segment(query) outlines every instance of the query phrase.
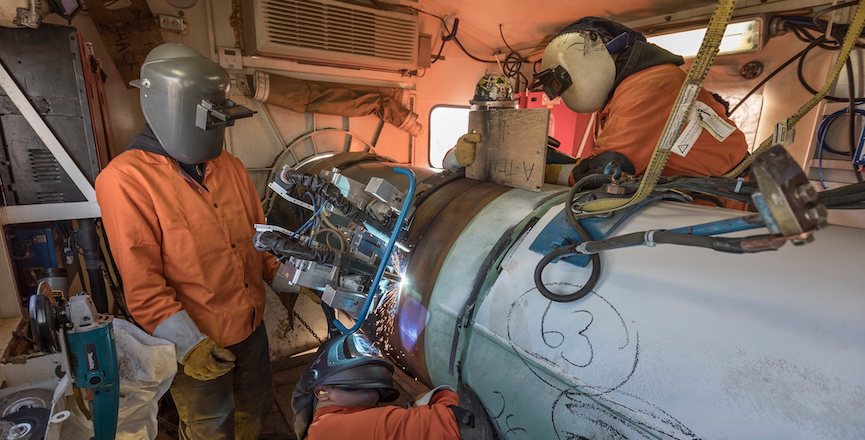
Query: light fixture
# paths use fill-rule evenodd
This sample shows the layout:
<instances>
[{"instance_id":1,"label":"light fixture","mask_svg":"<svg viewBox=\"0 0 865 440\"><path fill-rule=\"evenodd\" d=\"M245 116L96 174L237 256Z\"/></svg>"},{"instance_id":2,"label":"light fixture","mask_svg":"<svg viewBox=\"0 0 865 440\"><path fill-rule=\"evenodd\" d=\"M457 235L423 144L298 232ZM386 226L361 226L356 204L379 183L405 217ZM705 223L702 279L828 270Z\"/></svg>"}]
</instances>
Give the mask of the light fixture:
<instances>
[{"instance_id":1,"label":"light fixture","mask_svg":"<svg viewBox=\"0 0 865 440\"><path fill-rule=\"evenodd\" d=\"M761 47L762 19L752 19L731 23L727 26L719 48L719 55L756 51ZM687 58L696 56L708 28L700 28L652 36L647 38L648 42L653 43L673 53Z\"/></svg>"}]
</instances>

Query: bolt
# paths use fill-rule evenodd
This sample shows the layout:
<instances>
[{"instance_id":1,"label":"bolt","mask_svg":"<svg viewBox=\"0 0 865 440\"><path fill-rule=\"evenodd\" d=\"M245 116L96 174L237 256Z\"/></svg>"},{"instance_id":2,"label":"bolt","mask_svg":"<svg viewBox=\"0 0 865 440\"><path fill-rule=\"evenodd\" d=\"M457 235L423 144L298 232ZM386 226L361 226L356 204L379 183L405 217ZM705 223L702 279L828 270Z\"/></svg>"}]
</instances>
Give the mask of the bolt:
<instances>
[{"instance_id":1,"label":"bolt","mask_svg":"<svg viewBox=\"0 0 865 440\"><path fill-rule=\"evenodd\" d=\"M807 220L815 224L819 225L825 223L826 209L822 205L818 205L807 210L804 215Z\"/></svg>"},{"instance_id":2,"label":"bolt","mask_svg":"<svg viewBox=\"0 0 865 440\"><path fill-rule=\"evenodd\" d=\"M796 188L795 197L798 200L805 203L811 202L817 199L817 193L813 186L809 183L805 183Z\"/></svg>"}]
</instances>

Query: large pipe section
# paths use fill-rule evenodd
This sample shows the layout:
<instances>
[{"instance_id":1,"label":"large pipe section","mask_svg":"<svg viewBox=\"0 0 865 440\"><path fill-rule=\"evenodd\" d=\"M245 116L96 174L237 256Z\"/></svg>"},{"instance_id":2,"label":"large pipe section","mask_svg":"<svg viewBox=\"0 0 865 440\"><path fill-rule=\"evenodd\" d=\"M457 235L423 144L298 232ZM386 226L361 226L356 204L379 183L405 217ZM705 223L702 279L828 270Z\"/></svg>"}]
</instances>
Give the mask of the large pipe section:
<instances>
[{"instance_id":1,"label":"large pipe section","mask_svg":"<svg viewBox=\"0 0 865 440\"><path fill-rule=\"evenodd\" d=\"M832 226L818 232L814 243L751 255L736 255L678 246L621 249L603 253L604 269L593 293L571 303L552 302L537 292L532 275L542 255L528 249L562 210L565 188L549 186L536 193L471 180L445 173L431 176L419 169L418 204L406 240L412 252L400 256L405 275L399 292L389 292L377 305L373 331L393 360L406 371L429 386L464 382L476 391L506 439L646 438L673 439L718 438L865 439L865 319L865 296L858 277L865 237L861 230ZM740 212L676 203L659 203L632 217L617 235L652 229L670 229L740 216ZM339 156L312 164L307 172L340 167L344 174L362 182L374 175L399 181L385 164L372 157L346 159ZM585 281L591 270L560 261L547 267L543 277L549 290L571 291Z\"/></svg>"}]
</instances>

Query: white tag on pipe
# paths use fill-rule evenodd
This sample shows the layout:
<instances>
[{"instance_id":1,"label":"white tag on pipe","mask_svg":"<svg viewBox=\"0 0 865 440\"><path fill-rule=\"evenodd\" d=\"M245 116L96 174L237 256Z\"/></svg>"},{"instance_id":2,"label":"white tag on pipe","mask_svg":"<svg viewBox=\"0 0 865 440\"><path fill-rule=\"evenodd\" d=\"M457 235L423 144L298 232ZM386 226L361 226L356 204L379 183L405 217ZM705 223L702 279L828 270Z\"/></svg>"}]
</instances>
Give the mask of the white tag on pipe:
<instances>
[{"instance_id":1,"label":"white tag on pipe","mask_svg":"<svg viewBox=\"0 0 865 440\"><path fill-rule=\"evenodd\" d=\"M700 101L696 102L696 114L702 126L716 139L720 142L723 142L731 134L736 130L736 127L730 124L716 113L710 106Z\"/></svg>"},{"instance_id":2,"label":"white tag on pipe","mask_svg":"<svg viewBox=\"0 0 865 440\"><path fill-rule=\"evenodd\" d=\"M671 152L681 156L685 157L694 145L702 131L702 126L697 117L696 112L692 112L690 120L671 148Z\"/></svg>"}]
</instances>

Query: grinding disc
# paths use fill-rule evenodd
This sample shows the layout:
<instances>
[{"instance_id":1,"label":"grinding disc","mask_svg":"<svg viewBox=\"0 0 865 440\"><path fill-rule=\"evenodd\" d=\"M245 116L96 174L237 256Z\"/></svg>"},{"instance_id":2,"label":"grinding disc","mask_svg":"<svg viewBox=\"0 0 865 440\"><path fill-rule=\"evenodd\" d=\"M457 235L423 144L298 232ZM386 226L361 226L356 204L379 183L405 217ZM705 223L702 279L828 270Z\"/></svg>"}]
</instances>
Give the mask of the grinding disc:
<instances>
[{"instance_id":1,"label":"grinding disc","mask_svg":"<svg viewBox=\"0 0 865 440\"><path fill-rule=\"evenodd\" d=\"M13 429L17 435L14 439L29 440L43 440L47 430L50 414L50 410L46 408L23 408L18 411L3 418L4 421L8 421L16 424L16 428Z\"/></svg>"},{"instance_id":2,"label":"grinding disc","mask_svg":"<svg viewBox=\"0 0 865 440\"><path fill-rule=\"evenodd\" d=\"M53 398L53 391L42 389L25 389L27 390L18 391L0 399L0 417L5 417L24 408L46 408L50 409Z\"/></svg>"}]
</instances>

